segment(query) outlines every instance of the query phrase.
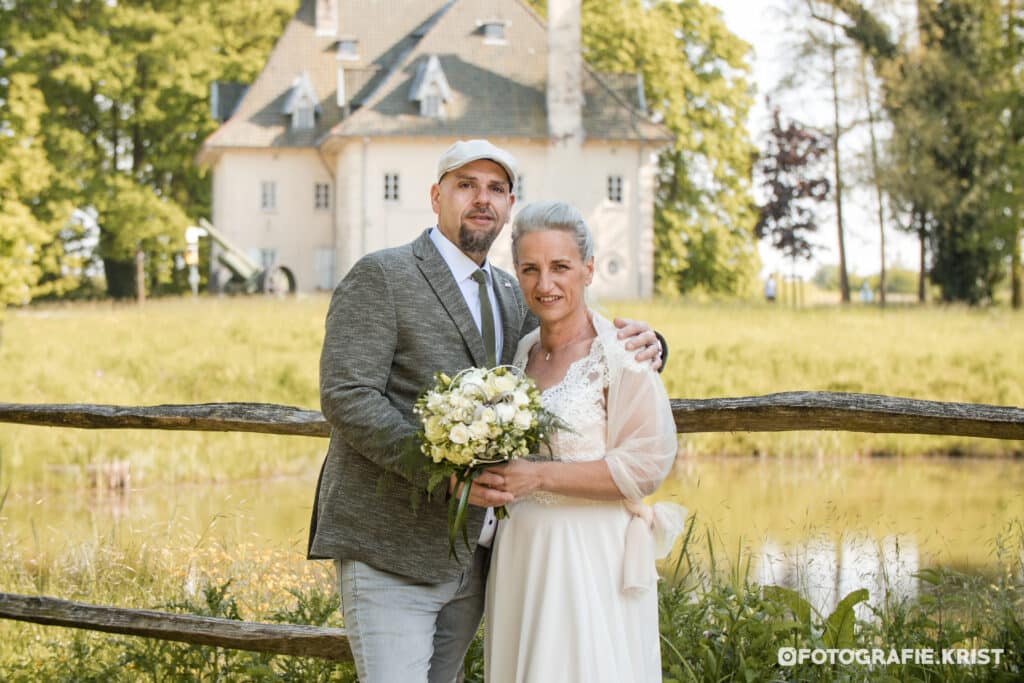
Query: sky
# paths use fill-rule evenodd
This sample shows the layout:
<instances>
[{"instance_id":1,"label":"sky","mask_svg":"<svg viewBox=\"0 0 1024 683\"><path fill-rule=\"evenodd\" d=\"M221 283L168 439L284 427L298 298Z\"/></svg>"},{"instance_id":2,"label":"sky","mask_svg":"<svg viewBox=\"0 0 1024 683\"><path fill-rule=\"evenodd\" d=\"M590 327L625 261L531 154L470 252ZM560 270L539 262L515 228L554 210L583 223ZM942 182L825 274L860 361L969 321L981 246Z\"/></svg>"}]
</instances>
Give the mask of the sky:
<instances>
[{"instance_id":1,"label":"sky","mask_svg":"<svg viewBox=\"0 0 1024 683\"><path fill-rule=\"evenodd\" d=\"M805 85L780 97L776 92L778 83L792 67L790 53L785 43L786 32L780 10L784 3L780 0L704 0L721 9L728 29L753 46L751 78L758 90L748 124L757 146L762 147L770 121L764 95L772 94L784 114L794 115L805 123L824 126L830 123L832 114L831 94L826 85ZM873 191L845 188L843 206L845 243L848 272L863 275L878 273L881 259L876 202ZM797 267L797 272L808 278L821 264L837 264L839 259L834 204L831 198L821 210L818 233L813 241L820 246L812 262ZM916 238L897 231L890 223L886 227L886 267L903 267L916 270L918 247ZM767 244L762 242L759 246L763 265L762 276L775 272L790 273L790 263ZM840 158L851 159L862 143L852 140L840 150Z\"/></svg>"}]
</instances>

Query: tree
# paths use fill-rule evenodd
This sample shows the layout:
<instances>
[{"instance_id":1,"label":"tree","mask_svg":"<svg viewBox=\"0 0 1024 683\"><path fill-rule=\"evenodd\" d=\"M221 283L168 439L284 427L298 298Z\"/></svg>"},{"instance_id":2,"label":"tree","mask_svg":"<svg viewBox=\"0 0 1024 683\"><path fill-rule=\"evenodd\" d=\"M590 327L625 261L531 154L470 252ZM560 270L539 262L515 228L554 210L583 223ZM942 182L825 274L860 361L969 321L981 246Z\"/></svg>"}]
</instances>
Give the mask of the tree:
<instances>
[{"instance_id":1,"label":"tree","mask_svg":"<svg viewBox=\"0 0 1024 683\"><path fill-rule=\"evenodd\" d=\"M1024 42L1019 34L1024 31L1024 8L1014 0L1007 0L1004 16L1005 44L1005 65L1002 71L1004 78L1000 88L1004 107L1007 140L1006 144L1007 156L1005 160L1010 180L1005 187L1007 207L1006 217L1010 224L1011 244L1010 273L1011 279L1011 304L1014 309L1020 309L1024 303L1022 298L1022 272L1024 265L1022 261L1022 243L1024 239L1024 168L1024 69L1019 68L1024 62Z\"/></svg>"},{"instance_id":2,"label":"tree","mask_svg":"<svg viewBox=\"0 0 1024 683\"><path fill-rule=\"evenodd\" d=\"M845 14L844 29L872 60L884 84L884 106L894 127L891 148L891 194L906 219L906 226L921 236L923 268L925 241L931 253L930 279L941 287L943 300L976 304L991 300L1020 232L1020 189L1023 174L1019 150L1024 132L1019 111L1024 104L1020 90L1020 54L1015 39L1019 18L1010 3L1004 12L1000 0L918 0L917 45L908 49L892 38L885 24L855 0L827 0Z\"/></svg>"},{"instance_id":3,"label":"tree","mask_svg":"<svg viewBox=\"0 0 1024 683\"><path fill-rule=\"evenodd\" d=\"M887 281L885 215L885 197L881 175L881 164L878 147L877 122L877 113L873 102L872 91L873 86L868 74L867 60L862 56L860 60L860 82L868 119L870 171L870 177L875 192L880 242L879 303L880 307L886 307Z\"/></svg>"},{"instance_id":4,"label":"tree","mask_svg":"<svg viewBox=\"0 0 1024 683\"><path fill-rule=\"evenodd\" d=\"M5 305L26 303L31 298L33 286L39 276L38 251L50 236L47 227L36 214L35 207L53 172L43 151L39 117L45 107L30 75L15 74L0 80L0 100L4 104L0 127L0 321Z\"/></svg>"},{"instance_id":5,"label":"tree","mask_svg":"<svg viewBox=\"0 0 1024 683\"><path fill-rule=\"evenodd\" d=\"M613 2L591 0L582 2L582 37L585 60L599 71L642 74L645 99L653 115L675 134L674 146L660 154L655 213L655 276L659 292L676 293L698 290L736 294L752 293L756 287L759 263L753 229L756 218L750 192L751 159L755 153L744 125L751 101L745 60L750 48L727 29L719 10L699 0L624 0ZM531 4L543 13L544 0L531 0Z\"/></svg>"},{"instance_id":6,"label":"tree","mask_svg":"<svg viewBox=\"0 0 1024 683\"><path fill-rule=\"evenodd\" d=\"M36 77L47 107L41 117L46 152L52 166L61 170L44 193L47 200L94 211L100 234L98 252L104 263L109 294L130 297L135 289L133 258L139 249L147 255L149 285L169 284L173 253L182 249L182 230L194 219L209 212L210 184L205 172L191 161L203 138L216 128L207 103L208 84L213 80L247 80L255 77L265 54L295 6L294 0L253 3L240 0L151 0L147 2L115 3L98 0L56 0L48 3L13 2L0 4L0 21L13 27L11 41L17 54L16 69Z\"/></svg>"},{"instance_id":7,"label":"tree","mask_svg":"<svg viewBox=\"0 0 1024 683\"><path fill-rule=\"evenodd\" d=\"M792 121L783 126L780 110L776 107L772 111L773 121L766 147L757 164L757 170L762 180L761 184L768 198L760 208L755 230L759 239L769 235L773 247L779 250L794 263L799 258L810 259L814 248L808 236L817 230L812 204L826 200L830 189L828 178L822 175L821 165L829 150L828 138Z\"/></svg>"},{"instance_id":8,"label":"tree","mask_svg":"<svg viewBox=\"0 0 1024 683\"><path fill-rule=\"evenodd\" d=\"M830 83L833 107L833 132L831 137L834 178L834 196L836 212L837 242L838 247L841 302L845 304L850 303L850 289L846 257L843 215L843 186L840 151L840 140L842 132L840 108L838 53L839 45L833 29L830 36L829 45L830 69Z\"/></svg>"}]
</instances>

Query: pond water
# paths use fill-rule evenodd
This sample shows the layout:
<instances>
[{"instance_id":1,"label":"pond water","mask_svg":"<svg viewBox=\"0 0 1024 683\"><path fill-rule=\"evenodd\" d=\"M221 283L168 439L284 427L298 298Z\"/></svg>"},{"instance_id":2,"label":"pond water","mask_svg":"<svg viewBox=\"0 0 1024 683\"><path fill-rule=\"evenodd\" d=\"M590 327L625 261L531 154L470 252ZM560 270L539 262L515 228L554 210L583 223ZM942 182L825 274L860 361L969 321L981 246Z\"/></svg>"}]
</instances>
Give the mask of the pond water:
<instances>
[{"instance_id":1,"label":"pond water","mask_svg":"<svg viewBox=\"0 0 1024 683\"><path fill-rule=\"evenodd\" d=\"M797 587L820 609L829 610L838 598L856 588L867 587L875 600L885 585L897 595L914 596L918 588L913 573L926 566L945 565L972 572L992 572L999 565L1001 552L1021 553L1020 523L1024 518L1024 462L1016 460L804 458L800 459L759 458L735 459L691 457L682 459L657 496L682 502L690 511L694 529L691 546L699 557L708 558L709 537L720 570L746 566L753 581ZM303 562L316 471L306 477L137 489L120 494L85 491L25 495L13 488L0 515L0 545L17 550L19 557L54 557L80 546L157 544L171 548L194 548L205 544L230 549L256 547ZM1016 521L1017 537L1005 537Z\"/></svg>"}]
</instances>

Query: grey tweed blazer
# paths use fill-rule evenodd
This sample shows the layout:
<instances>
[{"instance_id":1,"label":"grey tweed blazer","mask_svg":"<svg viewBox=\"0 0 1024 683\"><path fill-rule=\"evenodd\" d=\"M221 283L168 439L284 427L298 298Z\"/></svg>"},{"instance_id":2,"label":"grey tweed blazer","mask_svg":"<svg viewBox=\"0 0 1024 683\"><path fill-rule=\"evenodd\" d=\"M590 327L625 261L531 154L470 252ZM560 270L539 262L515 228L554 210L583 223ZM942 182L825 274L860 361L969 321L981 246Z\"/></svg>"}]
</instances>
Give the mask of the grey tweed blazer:
<instances>
[{"instance_id":1,"label":"grey tweed blazer","mask_svg":"<svg viewBox=\"0 0 1024 683\"><path fill-rule=\"evenodd\" d=\"M460 542L458 562L448 558L447 508L443 491L426 499L426 477L399 472L397 446L419 429L411 407L420 393L432 384L436 370L453 375L466 367L486 365L485 345L450 269L425 232L410 244L369 254L357 262L335 290L329 308L320 365L321 410L332 428L328 452L320 474L312 516L308 552L309 559L350 559L431 584L455 579L468 567L473 555ZM493 267L495 293L501 310L504 342L501 363L511 363L520 337L537 326L536 319L529 313L514 277ZM467 528L473 551L483 522L483 509L472 507ZM414 512L410 499L419 491L420 505Z\"/></svg>"}]
</instances>

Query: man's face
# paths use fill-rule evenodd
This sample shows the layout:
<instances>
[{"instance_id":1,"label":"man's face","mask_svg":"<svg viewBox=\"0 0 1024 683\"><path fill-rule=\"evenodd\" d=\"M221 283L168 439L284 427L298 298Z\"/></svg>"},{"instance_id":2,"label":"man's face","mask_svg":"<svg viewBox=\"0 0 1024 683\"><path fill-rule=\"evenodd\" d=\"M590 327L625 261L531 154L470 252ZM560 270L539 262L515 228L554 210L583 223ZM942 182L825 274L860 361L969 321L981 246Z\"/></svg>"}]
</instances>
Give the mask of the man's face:
<instances>
[{"instance_id":1,"label":"man's face","mask_svg":"<svg viewBox=\"0 0 1024 683\"><path fill-rule=\"evenodd\" d=\"M468 163L445 174L439 182L431 187L431 201L433 210L438 217L438 227L445 236L469 257L478 263L482 263L491 245L507 222L514 201L508 176L502 166L492 161L484 159Z\"/></svg>"}]
</instances>

